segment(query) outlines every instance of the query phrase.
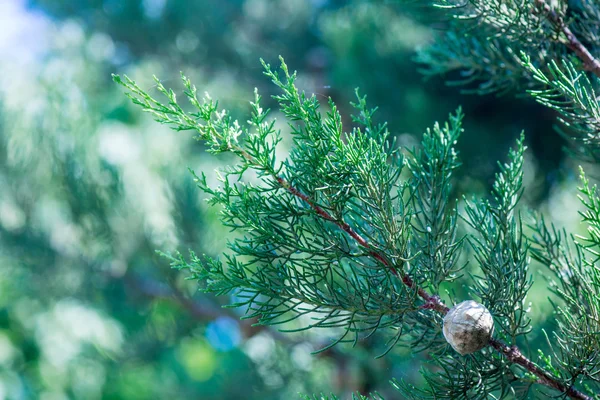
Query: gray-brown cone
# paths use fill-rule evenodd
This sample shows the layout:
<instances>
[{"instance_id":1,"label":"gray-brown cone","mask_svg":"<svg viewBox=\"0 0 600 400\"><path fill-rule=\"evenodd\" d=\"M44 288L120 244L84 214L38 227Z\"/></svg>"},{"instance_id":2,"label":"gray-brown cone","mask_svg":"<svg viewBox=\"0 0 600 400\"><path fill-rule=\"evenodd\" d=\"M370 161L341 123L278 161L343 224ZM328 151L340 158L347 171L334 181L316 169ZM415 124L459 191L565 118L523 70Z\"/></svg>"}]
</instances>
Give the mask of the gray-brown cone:
<instances>
[{"instance_id":1,"label":"gray-brown cone","mask_svg":"<svg viewBox=\"0 0 600 400\"><path fill-rule=\"evenodd\" d=\"M472 300L468 300L458 304L451 309L444 318L443 329L443 333L447 341L456 351L462 355L470 354L480 350L487 345L494 329L494 322L491 313L482 305Z\"/></svg>"}]
</instances>

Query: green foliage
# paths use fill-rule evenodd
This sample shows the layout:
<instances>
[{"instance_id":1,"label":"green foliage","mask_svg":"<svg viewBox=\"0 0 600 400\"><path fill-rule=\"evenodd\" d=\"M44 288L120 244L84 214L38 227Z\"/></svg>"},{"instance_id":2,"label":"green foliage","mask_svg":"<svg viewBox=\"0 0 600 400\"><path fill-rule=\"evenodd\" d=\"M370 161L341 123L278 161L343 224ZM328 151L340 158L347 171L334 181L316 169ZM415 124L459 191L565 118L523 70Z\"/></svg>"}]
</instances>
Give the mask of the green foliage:
<instances>
[{"instance_id":1,"label":"green foliage","mask_svg":"<svg viewBox=\"0 0 600 400\"><path fill-rule=\"evenodd\" d=\"M466 357L458 357L453 354L445 354L432 360L432 369L422 369L421 371L426 383L425 387L420 388L403 381L393 381L393 385L406 399L487 399L491 394L496 398L527 398L529 389L535 381L528 377L521 371L515 373L510 367L499 355L487 351L483 351L472 356Z\"/></svg>"},{"instance_id":2,"label":"green foliage","mask_svg":"<svg viewBox=\"0 0 600 400\"><path fill-rule=\"evenodd\" d=\"M449 30L444 36L437 39L434 43L420 49L415 60L424 66L420 70L425 76L446 75L456 70L460 70L460 74L448 80L448 84L454 86L463 86L462 92L483 95L493 93L504 94L527 83L527 76L519 64L518 55L499 38L480 37L475 34L467 37Z\"/></svg>"},{"instance_id":3,"label":"green foliage","mask_svg":"<svg viewBox=\"0 0 600 400\"><path fill-rule=\"evenodd\" d=\"M595 88L597 79L592 77L594 82L582 71L578 70L572 62L564 59L558 62L553 60L546 66L545 71L535 66L528 56L524 54L523 59L524 65L532 75L534 79L543 85L542 89L528 90L534 99L545 106L555 110L559 115L559 120L568 128L568 132L560 132L564 135L573 139L572 148L581 157L591 160L599 159L600 138L598 134L600 127L600 108Z\"/></svg>"},{"instance_id":4,"label":"green foliage","mask_svg":"<svg viewBox=\"0 0 600 400\"><path fill-rule=\"evenodd\" d=\"M580 200L584 207L580 214L587 227L587 236L570 236L563 230L559 230L552 224L547 224L542 217L536 216L532 225L535 234L532 238L532 256L546 266L553 275L549 282L549 287L560 301L555 306L557 318L557 330L552 333L550 341L553 345L552 356L556 361L557 372L568 382L575 382L579 379L589 379L597 383L597 377L600 372L600 341L598 335L600 328L600 272L597 266L598 259L600 216L600 203L596 185L592 186L581 170Z\"/></svg>"},{"instance_id":5,"label":"green foliage","mask_svg":"<svg viewBox=\"0 0 600 400\"><path fill-rule=\"evenodd\" d=\"M483 302L496 316L496 336L519 347L559 383L598 393L597 301L598 201L594 186L583 181L584 218L590 229L580 238L553 227L559 197L569 187L548 151L550 140L538 109L526 110L506 96L464 99L467 131L460 144L462 169L454 143L462 131L463 113L450 116L448 124L434 125L416 147L411 134L456 107L456 90L421 83L410 60L413 46L427 41L431 33L391 2L223 1L188 2L116 1L68 3L56 0L30 0L31 9L50 11L57 20L47 21L43 62L37 54L21 69L21 58L8 51L0 73L0 255L3 266L0 296L0 392L11 398L162 398L170 396L224 398L287 398L309 389L336 390L361 399L376 389L388 398L398 397L378 385L392 374L404 378L393 385L410 398L464 398L557 396L568 389L551 390L539 385L541 377L490 348L463 358L447 347L441 334L441 294L449 304L471 297ZM597 159L597 77L575 48L570 32L595 56L598 52L598 4L593 1L439 1L446 31L417 55L427 75L441 74L475 94L529 92L563 120L579 157ZM168 83L172 72L184 69L226 105L226 113L211 98L201 99L187 78L183 83L192 107L178 105L175 93L160 84L124 82L140 105L172 128L195 131L202 144L146 127L105 80L116 68L138 78L158 69ZM245 123L237 124L241 93L255 85L265 92L254 67L258 54L270 59L281 53L305 70L298 75L268 72L281 91L275 102L256 96ZM193 247L197 253L219 254L224 229L212 222L215 208L232 233L229 253L219 258L173 255L173 265L189 270L212 293L229 293L223 298L191 295L181 275L164 268L153 250ZM492 185L492 166L512 132L527 126L530 173L523 179L522 139ZM224 319L242 338L229 352L209 345L210 329ZM363 96L357 96L353 122L345 107L348 86L362 86L391 127L376 124ZM527 182L524 201L551 211L533 221L534 239L529 241L519 213L523 182ZM530 286L537 269L550 267L551 302L559 322L544 309L545 290ZM183 177L185 164L202 171L233 160L233 165L220 172L220 188L210 176ZM327 328L284 337L266 325L297 331L315 326ZM324 104L298 90L297 86L337 99ZM240 311L217 307L228 301L247 309L246 320L236 321ZM216 207L207 210L198 202L197 183ZM307 353L321 346L330 349L307 361ZM357 345L331 347L331 336ZM206 162L200 149L223 154ZM157 89L168 97L157 102L148 95ZM487 199L478 199L489 181L493 189ZM374 361L369 355L390 350L387 356ZM420 379L414 365L427 364ZM528 262L529 254L546 265ZM284 343L269 347L274 336ZM59 352L65 342L73 352ZM384 350L380 337L391 340ZM277 101L280 111L267 111Z\"/></svg>"},{"instance_id":6,"label":"green foliage","mask_svg":"<svg viewBox=\"0 0 600 400\"><path fill-rule=\"evenodd\" d=\"M280 75L263 62L265 73L281 91L274 97L287 120L293 145L288 158L280 161L275 150L283 134L261 106L261 97L256 93L247 125L241 125L207 96L200 102L196 88L183 76L183 85L193 111L185 111L174 94L156 79L158 91L166 97L166 103L156 100L129 78L116 76L115 81L125 87L132 101L175 130L194 130L212 153L231 152L239 162L219 172L220 187L212 188L204 174L195 177L199 188L208 195L209 203L220 206L222 223L244 235L230 242L229 252L219 259L194 254L169 256L173 268L190 270L191 279L200 281L204 291L219 295L233 294L236 301L229 306L246 308L245 318L257 319L257 325L283 325L283 332L329 327L341 333L324 351L341 342L355 343L380 331L391 331L387 352L400 342L417 352L427 349L432 367L421 372L428 387L419 390L403 380L394 384L408 398L487 398L491 392L498 398L526 398L536 380L531 369L518 367L491 347L463 358L454 354L440 335L441 317L447 310L438 297L440 285L455 281L462 267L459 260L463 241L457 233L458 213L451 205L453 171L460 165L454 146L462 130L460 110L444 126L436 125L424 134L420 149L403 153L388 137L386 125L375 124L364 97L358 96L354 129L344 132L341 116L331 99L324 113L316 97L297 90L296 77L282 60ZM467 237L481 273L473 274L469 291L492 312L498 326L497 335L515 346L531 330L525 300L532 283L529 273L529 249L517 205L523 192L524 136L520 137L506 164L501 164L489 199L467 201L464 218L475 232ZM554 376L563 388L582 381L581 373L575 377ZM433 291L433 297L422 289Z\"/></svg>"},{"instance_id":7,"label":"green foliage","mask_svg":"<svg viewBox=\"0 0 600 400\"><path fill-rule=\"evenodd\" d=\"M471 0L464 3L443 0L439 5L451 19L447 29L433 45L421 52L418 60L428 65L426 74L441 74L460 69L467 78L460 83L480 82L472 91L481 94L525 89L539 103L555 111L565 128L559 132L570 140L572 149L578 157L591 161L598 161L598 136L600 111L597 92L600 70L597 58L600 43L595 23L600 11L597 2L583 1L552 2L541 0L513 2ZM531 224L534 234L531 243L531 255L555 274L549 285L560 301L556 304L557 328L550 336L552 356L540 356L546 367L568 387L586 380L597 383L599 343L597 339L598 325L597 311L598 305L598 200L595 186L590 186L582 171L581 201L586 209L580 214L588 227L586 236L570 237L565 231L546 224L542 216L536 214ZM509 216L519 195L522 176L511 176L508 164L502 173L508 173L503 189L508 198L495 198L500 208L492 209L486 204L480 207L466 206L470 223L484 239L475 241L475 252L484 273L488 274L486 266L495 263L492 273L504 270L519 282L499 298L504 309L492 311L495 316L503 315L506 325L498 324L514 344L518 335L527 332L528 324L522 312L526 294L532 282L526 275L528 246L524 240L521 220ZM476 292L493 303L490 293L489 286L476 284ZM500 242L509 244L505 253L494 247ZM502 233L508 225L512 226L509 238ZM494 188L498 191L498 180Z\"/></svg>"},{"instance_id":8,"label":"green foliage","mask_svg":"<svg viewBox=\"0 0 600 400\"><path fill-rule=\"evenodd\" d=\"M421 52L418 61L428 64L427 74L440 74L461 69L466 77L461 83L480 82L472 91L481 94L525 89L539 103L555 111L565 127L560 133L570 139L572 148L577 156L592 161L598 161L598 129L599 111L597 91L599 71L597 57L600 43L596 29L591 28L600 11L596 2L582 1L554 2L539 0L512 2L470 0L459 6L459 2L447 1L439 3L451 17L447 32L435 43ZM540 356L552 375L561 379L568 387L586 380L597 382L599 344L597 340L598 327L596 314L598 305L597 248L598 201L595 187L591 187L582 172L581 200L585 208L581 215L588 228L588 236L569 237L566 232L547 225L541 215L536 215L531 226L535 233L531 241L531 255L555 274L555 280L550 280L550 287L561 301L555 307L558 318L556 330L551 334L552 356ZM479 207L467 206L467 212L471 224L484 239L475 242L476 255L486 275L486 265L504 253L493 247L498 240L509 244L505 255L494 261L498 265L490 271L510 273L518 283L500 298L506 309L492 311L495 316L502 315L507 325L499 324L514 344L517 334L526 332L528 324L521 311L531 282L525 274L529 244L525 244L520 217L509 222L505 217L513 209L511 197L516 201L520 191L521 177L511 175L504 185L510 198L496 200L501 206L493 211L486 205ZM508 222L513 225L511 232L517 236L507 237L500 233ZM489 298L489 286L475 287L480 295ZM495 222L486 224L486 219ZM463 29L470 24L470 30ZM510 172L507 165L504 172ZM520 265L513 270L511 266Z\"/></svg>"},{"instance_id":9,"label":"green foliage","mask_svg":"<svg viewBox=\"0 0 600 400\"><path fill-rule=\"evenodd\" d=\"M516 2L470 0L466 2L448 0L438 4L450 18L447 28L432 44L423 48L417 57L417 61L425 65L423 72L427 75L440 75L460 70L459 78L450 80L451 84L466 85L465 92L481 94L495 93L526 92L533 96L539 103L558 112L561 121L567 129L559 132L565 137L570 138L572 146L578 156L594 161L598 159L598 102L596 94L600 65L594 57L600 52L600 42L596 29L590 28L600 9L594 2L582 1L555 2L540 0L531 0Z\"/></svg>"},{"instance_id":10,"label":"green foliage","mask_svg":"<svg viewBox=\"0 0 600 400\"><path fill-rule=\"evenodd\" d=\"M547 53L553 54L558 50L553 41L555 35L553 26L547 23L534 0L514 2L474 0L462 1L444 0L434 4L450 18L447 29L440 34L433 43L420 49L416 61L426 65L423 71L426 75L445 74L452 71L460 71L459 78L451 80L452 84L467 85L465 92L481 94L496 93L505 93L531 84L532 79L519 61L519 51L524 51L538 62L543 63Z\"/></svg>"},{"instance_id":11,"label":"green foliage","mask_svg":"<svg viewBox=\"0 0 600 400\"><path fill-rule=\"evenodd\" d=\"M467 222L476 231L476 236L472 236L470 241L475 253L475 257L481 269L482 276L475 276L473 292L491 312L497 320L501 336L516 344L516 338L529 330L525 299L532 282L528 272L529 259L527 254L529 249L524 237L521 216L516 214L515 209L522 194L523 171L524 137L523 134L517 144L517 150L510 150L508 163L501 165L492 189L492 201L488 200L467 202L465 211ZM507 286L506 277L510 277L512 283Z\"/></svg>"},{"instance_id":12,"label":"green foliage","mask_svg":"<svg viewBox=\"0 0 600 400\"><path fill-rule=\"evenodd\" d=\"M455 165L452 147L460 130L460 117L453 117L452 132L438 128L426 136L426 154L421 158L435 157L442 161L437 166L413 160L411 168L416 179L408 182L400 179L405 165L404 158L387 138L386 125L376 125L363 97L357 97L355 122L361 125L349 133L343 133L340 114L333 103L329 103L330 109L323 118L316 96L308 97L294 86L295 77L282 61L283 80L265 64L266 73L283 93L275 97L290 124L294 145L287 160L276 162L275 147L280 135L261 107L259 95L252 104L252 116L246 129L238 128L226 112L218 112L209 98L201 104L195 97L196 90L185 77L186 94L198 112L186 113L176 103L175 95L158 84L159 90L169 98L169 105L161 105L130 80L115 79L129 89L135 103L141 105L161 122L171 123L177 131L195 126L201 140L209 141L212 151L230 151L238 156L239 164L223 172L221 188L213 189L208 186L204 174L197 179L200 189L209 195L209 202L223 206L223 224L244 231L246 237L232 242L229 246L235 256L226 256L226 268L221 261L193 256L189 262L177 257L173 266L190 268L196 277L208 282L206 290L222 295L241 288L236 297L244 299L235 305L248 307L250 317L259 317L259 323L273 325L308 316L310 321L302 329L313 327L342 328L342 334L332 345L341 341L356 341L384 328L395 328L388 350L402 337L408 326L411 335L426 343L431 342L431 323L417 303L416 292L402 284L398 277L405 274L404 265L413 256L411 242L412 190L422 190L427 184L432 185L432 197L420 200L421 213L418 219L422 232L420 240L441 249L427 262L435 285L449 273L455 263L456 243L445 239L447 235L439 232L440 226L433 225L436 231L424 229L423 223L434 214L445 216L439 222L446 226L445 206L449 191L437 185L448 185L449 172ZM259 176L259 185L241 181L243 174L252 168ZM238 141L242 129L246 135Z\"/></svg>"},{"instance_id":13,"label":"green foliage","mask_svg":"<svg viewBox=\"0 0 600 400\"><path fill-rule=\"evenodd\" d=\"M460 165L457 152L454 147L462 131L462 111L459 109L456 115L451 115L449 122L442 127L436 123L432 130L427 129L422 140L422 148L413 153L408 165L412 174L412 205L414 212L412 223L413 230L417 233L413 237L415 261L423 280L418 283L422 286L430 285L432 290L437 293L442 282L450 282L454 280L459 269L457 265L463 240L457 239L457 211L448 200L452 197L452 174Z\"/></svg>"},{"instance_id":14,"label":"green foliage","mask_svg":"<svg viewBox=\"0 0 600 400\"><path fill-rule=\"evenodd\" d=\"M467 202L464 217L476 234L468 236L482 274L473 276L474 285L469 289L492 313L500 330L499 335L515 345L517 336L526 334L528 330L527 310L523 302L531 283L527 273L528 268L527 247L524 241L520 219L514 212L522 192L524 137L520 137L516 149L509 152L509 162L501 166L492 190L491 201L486 199ZM432 355L432 369L421 369L428 387L420 389L404 381L396 382L395 386L409 399L485 399L492 393L499 398L508 397L524 398L531 383L523 378L523 373L515 373L500 355L487 349L467 357L459 357L447 351Z\"/></svg>"},{"instance_id":15,"label":"green foliage","mask_svg":"<svg viewBox=\"0 0 600 400\"><path fill-rule=\"evenodd\" d=\"M273 342L278 333L251 327L236 311L221 309L220 299L196 294L194 284L168 268L154 250L194 247L197 251L217 254L224 248L218 240L226 231L199 197L193 179L179 163L200 167L204 161L191 137L171 135L167 129L156 129L127 103L118 87L111 84L110 72L120 68L135 76L167 71L183 69L175 38L190 37L190 28L204 31L194 58L220 67L213 74L196 64L194 80L212 88L210 92L228 100L228 107L236 113L235 94L250 83L239 76L239 66L218 51L236 55L243 26L249 23L243 7L229 10L241 25L223 23L221 2L203 3L203 14L193 13L188 2L168 1L168 7L187 17L187 25L171 26L170 18L139 21L131 14L152 2L133 1L123 9L123 19L114 18L113 10L126 2L74 2L65 21L43 15L38 1L1 3L0 8L11 26L0 33L4 57L0 60L0 281L0 396L16 400L51 397L75 399L124 399L173 398L268 399L295 397L298 391L358 389L359 381L349 378L337 386L332 383L341 360L352 368L383 369L386 363L363 365L336 349L314 360L296 356L301 348L307 355L313 348L305 334L284 342ZM304 39L305 25L272 39L277 49L288 40L304 44L304 53L317 41ZM124 28L136 40L120 42L118 31ZM214 330L220 326L228 328L215 339ZM259 358L251 351L262 344ZM226 26L228 39L218 36ZM234 338L223 350L218 345ZM212 167L227 160L210 161ZM92 22L104 18L99 28ZM252 382L251 388L236 383ZM299 58L306 56L295 46ZM246 76L261 75L252 70ZM206 43L208 56L201 50Z\"/></svg>"},{"instance_id":16,"label":"green foliage","mask_svg":"<svg viewBox=\"0 0 600 400\"><path fill-rule=\"evenodd\" d=\"M379 394L371 394L367 396L363 395L359 393L352 393L351 400L384 400ZM320 394L321 395L305 396L301 396L305 400L339 400L339 397L332 394L328 395Z\"/></svg>"},{"instance_id":17,"label":"green foliage","mask_svg":"<svg viewBox=\"0 0 600 400\"><path fill-rule=\"evenodd\" d=\"M535 46L543 41L537 40L550 33L544 30L545 19L543 15L539 15L539 1L520 1L506 2L494 0L490 1L478 0L459 1L455 0L434 1L434 7L440 8L451 14L452 17L458 20L466 21L476 26L478 31L482 32L485 38L500 37L511 42L525 41ZM526 36L534 33L533 37Z\"/></svg>"}]
</instances>

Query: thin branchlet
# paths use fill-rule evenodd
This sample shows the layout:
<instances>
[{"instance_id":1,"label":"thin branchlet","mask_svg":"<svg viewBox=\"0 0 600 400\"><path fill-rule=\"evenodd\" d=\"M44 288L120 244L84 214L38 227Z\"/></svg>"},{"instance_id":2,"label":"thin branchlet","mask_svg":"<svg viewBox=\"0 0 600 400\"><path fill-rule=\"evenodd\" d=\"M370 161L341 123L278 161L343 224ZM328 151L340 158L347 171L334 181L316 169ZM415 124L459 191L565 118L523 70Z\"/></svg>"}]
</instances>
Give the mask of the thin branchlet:
<instances>
[{"instance_id":1,"label":"thin branchlet","mask_svg":"<svg viewBox=\"0 0 600 400\"><path fill-rule=\"evenodd\" d=\"M516 338L528 332L529 322L524 300L531 283L528 273L528 244L524 239L519 215L515 211L521 193L524 145L522 137L497 176L491 199L469 201L465 217L477 233L469 239L483 274L475 278L471 290L494 315L501 327L500 338L493 338L486 349L464 359L450 353L440 334L441 318L450 310L437 294L441 283L454 281L461 268L458 264L463 241L456 233L458 212L450 206L452 193L451 178L459 163L454 147L461 131L461 111L450 117L450 123L436 126L425 133L421 149L403 154L389 138L385 124L375 124L364 97L357 95L355 126L350 132L344 132L339 111L331 100L325 113L315 96L307 96L295 86L296 73L290 73L282 59L281 76L264 63L266 74L281 91L274 97L289 123L293 145L287 159L279 160L275 153L282 136L256 92L248 124L242 126L207 96L199 101L196 88L183 76L185 94L194 109L186 112L178 103L175 93L156 79L158 91L167 97L167 103L159 102L127 77L114 79L127 89L131 100L159 121L179 130L194 130L212 153L230 152L238 157L238 163L219 172L220 187L210 187L204 174L193 176L212 204L221 205L223 224L244 234L231 242L223 260L192 254L187 259L178 254L169 257L174 268L186 269L203 284L203 290L219 295L231 294L235 300L233 307L246 307L246 318L256 318L261 325L282 325L286 331L328 327L341 333L326 349L340 342L354 342L383 330L392 332L386 353L401 341L417 351L429 350L435 364L445 372L438 376L424 373L430 389L415 392L404 383L396 383L397 388L415 398L480 398L494 391L501 397L523 392L534 383L540 383L574 398L588 398L572 387L575 382L552 374L526 358L515 345ZM519 374L511 369L511 364L523 367ZM251 169L258 179L245 179ZM510 340L509 347L501 339Z\"/></svg>"},{"instance_id":2,"label":"thin branchlet","mask_svg":"<svg viewBox=\"0 0 600 400\"><path fill-rule=\"evenodd\" d=\"M534 3L537 9L550 23L563 37L563 42L581 61L585 69L590 71L599 78L600 76L600 62L577 37L566 23L563 17L544 0L534 0Z\"/></svg>"},{"instance_id":3,"label":"thin branchlet","mask_svg":"<svg viewBox=\"0 0 600 400\"><path fill-rule=\"evenodd\" d=\"M449 84L461 86L463 92L483 95L491 93L528 93L541 104L558 112L560 121L566 129L558 129L559 133L569 140L571 153L580 158L594 162L600 160L600 117L596 92L600 79L600 61L597 56L600 51L600 38L597 21L600 16L600 7L593 1L560 2L544 0L501 1L497 0L438 0L437 5L445 14L450 16L446 31L438 35L435 41L418 52L417 61L423 65L422 71L426 75L452 75Z\"/></svg>"},{"instance_id":4,"label":"thin branchlet","mask_svg":"<svg viewBox=\"0 0 600 400\"><path fill-rule=\"evenodd\" d=\"M583 221L587 226L587 235L571 236L553 226L546 223L542 215L534 215L530 224L534 234L531 239L533 257L547 267L552 274L549 284L550 288L558 300L555 306L557 315L557 329L552 334L551 358L557 362L552 367L567 380L573 382L582 379L598 382L600 373L600 339L597 334L600 330L600 274L597 267L600 225L600 203L596 186L592 186L581 170L580 200L585 208L580 213Z\"/></svg>"}]
</instances>

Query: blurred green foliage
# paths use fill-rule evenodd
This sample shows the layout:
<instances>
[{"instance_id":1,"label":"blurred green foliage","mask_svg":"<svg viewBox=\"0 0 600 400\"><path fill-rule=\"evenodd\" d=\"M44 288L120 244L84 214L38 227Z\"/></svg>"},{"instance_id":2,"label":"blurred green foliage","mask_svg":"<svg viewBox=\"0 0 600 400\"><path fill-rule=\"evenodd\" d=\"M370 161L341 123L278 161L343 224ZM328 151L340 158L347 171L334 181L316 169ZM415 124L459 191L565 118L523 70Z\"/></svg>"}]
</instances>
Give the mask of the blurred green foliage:
<instances>
[{"instance_id":1,"label":"blurred green foliage","mask_svg":"<svg viewBox=\"0 0 600 400\"><path fill-rule=\"evenodd\" d=\"M390 391L387 381L393 377L417 380L416 361L406 357L406 349L398 348L383 359L373 360L383 346L376 336L352 349L341 347L316 357L309 355L332 335L325 331L288 336L240 322L236 312L219 307L227 301L201 296L154 251L192 248L215 256L223 248L230 233L216 222L217 210L206 207L186 168L209 172L229 158L206 159L189 134L170 132L137 113L110 81L110 72L126 73L151 89L153 73L176 84L180 70L235 113L247 110L253 87L260 87L264 96L272 92L258 62L259 56L271 62L279 55L300 72L298 85L324 99L330 95L341 108L349 103L357 86L379 107L378 118L389 122L401 145L412 146L425 128L463 103L466 115L459 192L481 192L491 184L495 165L523 128L534 154L526 161L527 200L548 210L549 219L568 225L578 218L560 211L575 206L573 179L563 170L560 138L550 133L552 117L541 107L509 97L464 97L440 81L423 81L413 60L414 48L427 42L431 31L412 19L400 3L377 1L279 0L85 0L8 0L0 8L0 185L0 399L147 399L151 398L254 399L296 398L297 393L335 392L342 397L353 391ZM534 311L534 325L545 319L544 309Z\"/></svg>"}]
</instances>

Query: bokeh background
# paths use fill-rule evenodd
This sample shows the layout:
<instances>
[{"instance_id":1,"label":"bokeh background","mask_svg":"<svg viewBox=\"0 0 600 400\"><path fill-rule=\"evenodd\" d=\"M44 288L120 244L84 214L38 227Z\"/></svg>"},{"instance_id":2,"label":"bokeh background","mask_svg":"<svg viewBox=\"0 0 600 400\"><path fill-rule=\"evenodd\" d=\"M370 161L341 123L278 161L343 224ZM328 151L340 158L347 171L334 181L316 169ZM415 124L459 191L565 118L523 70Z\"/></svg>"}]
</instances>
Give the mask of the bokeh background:
<instances>
[{"instance_id":1,"label":"bokeh background","mask_svg":"<svg viewBox=\"0 0 600 400\"><path fill-rule=\"evenodd\" d=\"M414 11L395 1L271 0L1 0L0 5L0 399L294 399L301 393L333 392L346 399L351 391L378 391L396 398L387 381L393 377L419 383L418 370L428 355L414 355L400 346L382 359L375 360L384 338L376 336L354 348L340 346L320 355L310 355L333 335L325 330L289 335L238 320L243 311L220 308L230 300L202 295L184 274L173 270L154 250L193 250L215 255L223 250L230 233L218 224L218 210L207 206L192 181L188 168L209 173L230 159L207 155L189 132L176 133L157 124L128 103L119 87L112 83L110 73L126 73L152 92L152 75L180 91L179 71L184 71L199 87L243 119L255 86L267 97L275 91L262 73L259 57L275 65L280 54L299 75L301 88L325 100L330 95L346 115L357 86L379 110L378 115L407 148L416 145L424 129L462 105L466 115L464 136L458 145L463 163L457 181L457 194L483 195L493 180L497 160L502 160L522 129L526 131L528 148L525 205L543 210L554 223L577 230L576 163L563 154L561 138L553 132L553 113L511 93L502 96L468 97L442 79L423 80L413 59L415 48L430 42L436 27L413 19ZM543 272L534 265L535 285L530 296L534 329L530 343L544 347L540 329L552 329Z\"/></svg>"}]
</instances>

